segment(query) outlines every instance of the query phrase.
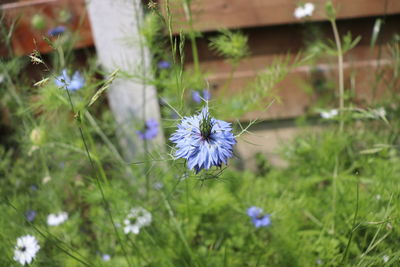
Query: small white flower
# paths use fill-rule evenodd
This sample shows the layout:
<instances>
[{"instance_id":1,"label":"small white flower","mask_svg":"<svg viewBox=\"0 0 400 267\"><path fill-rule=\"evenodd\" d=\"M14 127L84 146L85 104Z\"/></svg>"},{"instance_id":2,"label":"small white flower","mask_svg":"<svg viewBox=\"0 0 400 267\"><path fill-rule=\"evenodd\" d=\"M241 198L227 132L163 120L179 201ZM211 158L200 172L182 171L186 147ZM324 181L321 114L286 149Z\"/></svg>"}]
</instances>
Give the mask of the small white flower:
<instances>
[{"instance_id":1,"label":"small white flower","mask_svg":"<svg viewBox=\"0 0 400 267\"><path fill-rule=\"evenodd\" d=\"M102 256L102 260L106 262L109 261L110 261L111 257L109 254L103 254Z\"/></svg>"},{"instance_id":2,"label":"small white flower","mask_svg":"<svg viewBox=\"0 0 400 267\"><path fill-rule=\"evenodd\" d=\"M130 212L124 221L124 232L125 234L132 233L137 234L140 232L140 228L146 226L150 225L152 220L152 216L150 212L149 212L143 208L139 207L135 208L132 208Z\"/></svg>"},{"instance_id":3,"label":"small white flower","mask_svg":"<svg viewBox=\"0 0 400 267\"><path fill-rule=\"evenodd\" d=\"M57 214L49 214L47 218L47 224L50 226L57 226L65 222L68 218L68 213L66 212L61 212Z\"/></svg>"},{"instance_id":4,"label":"small white flower","mask_svg":"<svg viewBox=\"0 0 400 267\"><path fill-rule=\"evenodd\" d=\"M375 196L376 200L380 200L381 198L381 196L382 195L378 194Z\"/></svg>"},{"instance_id":5,"label":"small white flower","mask_svg":"<svg viewBox=\"0 0 400 267\"><path fill-rule=\"evenodd\" d=\"M374 109L373 112L375 116L375 117L379 118L383 118L386 117L386 112L385 108L381 107L380 108Z\"/></svg>"},{"instance_id":6,"label":"small white flower","mask_svg":"<svg viewBox=\"0 0 400 267\"><path fill-rule=\"evenodd\" d=\"M161 190L163 187L163 183L161 182L156 182L153 184L153 188L157 190Z\"/></svg>"},{"instance_id":7,"label":"small white flower","mask_svg":"<svg viewBox=\"0 0 400 267\"><path fill-rule=\"evenodd\" d=\"M35 257L37 252L39 251L40 247L35 237L30 235L26 235L26 236L19 237L17 240L17 244L15 247L14 253L14 257L13 259L23 265L28 264L30 264Z\"/></svg>"},{"instance_id":8,"label":"small white flower","mask_svg":"<svg viewBox=\"0 0 400 267\"><path fill-rule=\"evenodd\" d=\"M338 111L337 109L334 109L326 111L321 111L320 114L321 117L325 119L330 119L338 115Z\"/></svg>"},{"instance_id":9,"label":"small white flower","mask_svg":"<svg viewBox=\"0 0 400 267\"><path fill-rule=\"evenodd\" d=\"M301 19L305 17L312 16L312 15L314 11L315 7L313 3L307 3L305 4L297 7L294 12L294 16L298 19Z\"/></svg>"},{"instance_id":10,"label":"small white flower","mask_svg":"<svg viewBox=\"0 0 400 267\"><path fill-rule=\"evenodd\" d=\"M385 263L389 261L389 256L388 255L384 255L383 258L383 262Z\"/></svg>"}]
</instances>

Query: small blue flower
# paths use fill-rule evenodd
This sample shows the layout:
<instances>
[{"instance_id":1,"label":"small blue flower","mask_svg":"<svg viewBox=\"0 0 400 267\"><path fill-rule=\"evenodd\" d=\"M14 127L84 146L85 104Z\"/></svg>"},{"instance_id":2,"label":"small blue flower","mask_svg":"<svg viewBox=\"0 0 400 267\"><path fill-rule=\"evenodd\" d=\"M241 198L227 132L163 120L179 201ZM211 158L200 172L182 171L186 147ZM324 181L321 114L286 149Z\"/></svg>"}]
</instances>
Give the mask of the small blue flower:
<instances>
[{"instance_id":1,"label":"small blue flower","mask_svg":"<svg viewBox=\"0 0 400 267\"><path fill-rule=\"evenodd\" d=\"M232 133L232 129L231 124L224 121L213 118L209 115L208 108L203 108L201 112L195 116L183 118L176 131L170 138L171 141L176 144L177 149L175 153L175 158L183 158L187 160L187 165L189 169L194 169L196 173L203 169L209 169L213 166L221 167L222 164L227 164L228 159L233 156L233 147L236 143L235 137Z\"/></svg>"},{"instance_id":2,"label":"small blue flower","mask_svg":"<svg viewBox=\"0 0 400 267\"><path fill-rule=\"evenodd\" d=\"M102 256L102 260L106 262L111 260L111 256L108 254L103 254Z\"/></svg>"},{"instance_id":3,"label":"small blue flower","mask_svg":"<svg viewBox=\"0 0 400 267\"><path fill-rule=\"evenodd\" d=\"M256 228L262 227L266 227L270 225L271 224L270 215L268 214L263 214L263 209L253 206L247 210L247 215L251 217L252 221Z\"/></svg>"},{"instance_id":4,"label":"small blue flower","mask_svg":"<svg viewBox=\"0 0 400 267\"><path fill-rule=\"evenodd\" d=\"M75 71L75 72L72 77L72 80L68 74L66 69L62 70L62 74L55 79L55 82L58 87L65 87L67 90L72 91L76 91L82 88L85 84L85 80L82 76L79 71Z\"/></svg>"},{"instance_id":5,"label":"small blue flower","mask_svg":"<svg viewBox=\"0 0 400 267\"><path fill-rule=\"evenodd\" d=\"M30 189L33 191L37 191L38 189L38 187L34 184L32 185L31 185Z\"/></svg>"},{"instance_id":6,"label":"small blue flower","mask_svg":"<svg viewBox=\"0 0 400 267\"><path fill-rule=\"evenodd\" d=\"M171 66L170 62L163 60L164 61L160 61L158 64L158 68L161 69L167 69L171 67Z\"/></svg>"},{"instance_id":7,"label":"small blue flower","mask_svg":"<svg viewBox=\"0 0 400 267\"><path fill-rule=\"evenodd\" d=\"M201 96L200 92L196 90L193 90L192 93L192 100L197 103L199 103L203 100L208 101L211 99L211 94L209 90L208 89L204 89L202 93L203 93L203 96Z\"/></svg>"},{"instance_id":8,"label":"small blue flower","mask_svg":"<svg viewBox=\"0 0 400 267\"><path fill-rule=\"evenodd\" d=\"M209 90L208 89L204 89L203 92L203 96L204 100L209 101L211 98L211 94Z\"/></svg>"},{"instance_id":9,"label":"small blue flower","mask_svg":"<svg viewBox=\"0 0 400 267\"><path fill-rule=\"evenodd\" d=\"M34 210L30 210L26 212L25 215L26 219L30 222L31 222L35 219L36 215L36 212Z\"/></svg>"},{"instance_id":10,"label":"small blue flower","mask_svg":"<svg viewBox=\"0 0 400 267\"><path fill-rule=\"evenodd\" d=\"M137 131L138 136L143 140L149 140L153 139L158 135L159 129L159 124L157 120L153 119L150 119L146 121L145 125L144 130L141 131Z\"/></svg>"},{"instance_id":11,"label":"small blue flower","mask_svg":"<svg viewBox=\"0 0 400 267\"><path fill-rule=\"evenodd\" d=\"M201 101L201 96L199 92L197 91L192 91L192 100L197 103L200 103Z\"/></svg>"},{"instance_id":12,"label":"small blue flower","mask_svg":"<svg viewBox=\"0 0 400 267\"><path fill-rule=\"evenodd\" d=\"M64 26L58 26L54 28L53 28L48 31L48 35L54 37L54 36L58 36L64 33L66 29L66 27Z\"/></svg>"}]
</instances>

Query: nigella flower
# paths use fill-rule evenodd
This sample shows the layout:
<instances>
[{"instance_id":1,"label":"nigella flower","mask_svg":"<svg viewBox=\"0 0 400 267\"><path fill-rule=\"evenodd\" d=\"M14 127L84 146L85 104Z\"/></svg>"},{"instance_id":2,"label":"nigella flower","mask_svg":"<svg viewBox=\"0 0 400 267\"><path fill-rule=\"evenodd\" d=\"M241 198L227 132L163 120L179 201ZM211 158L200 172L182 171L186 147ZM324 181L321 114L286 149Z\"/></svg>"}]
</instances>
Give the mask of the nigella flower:
<instances>
[{"instance_id":1,"label":"nigella flower","mask_svg":"<svg viewBox=\"0 0 400 267\"><path fill-rule=\"evenodd\" d=\"M51 36L58 36L64 33L66 29L66 27L64 26L58 26L54 28L53 28L48 31L48 35Z\"/></svg>"},{"instance_id":2,"label":"nigella flower","mask_svg":"<svg viewBox=\"0 0 400 267\"><path fill-rule=\"evenodd\" d=\"M55 79L55 84L59 87L65 88L70 91L75 91L81 89L85 84L85 80L82 76L79 71L75 71L72 77L72 80L71 78L68 74L66 69L62 70L62 74Z\"/></svg>"},{"instance_id":3,"label":"nigella flower","mask_svg":"<svg viewBox=\"0 0 400 267\"><path fill-rule=\"evenodd\" d=\"M140 207L136 207L131 209L130 213L129 213L124 221L125 226L124 229L124 233L127 234L132 233L137 234L141 231L140 230L142 227L150 225L152 220L152 216L150 212L149 212L145 209Z\"/></svg>"},{"instance_id":4,"label":"nigella flower","mask_svg":"<svg viewBox=\"0 0 400 267\"><path fill-rule=\"evenodd\" d=\"M59 212L61 213L53 214L49 214L47 218L47 224L50 226L57 226L65 222L68 218L68 213L66 212Z\"/></svg>"},{"instance_id":5,"label":"nigella flower","mask_svg":"<svg viewBox=\"0 0 400 267\"><path fill-rule=\"evenodd\" d=\"M164 61L160 61L157 65L159 69L167 69L171 67L171 66L170 62L163 60Z\"/></svg>"},{"instance_id":6,"label":"nigella flower","mask_svg":"<svg viewBox=\"0 0 400 267\"><path fill-rule=\"evenodd\" d=\"M175 153L175 158L183 158L187 160L187 165L189 169L194 169L196 173L203 169L209 169L213 166L221 167L222 164L227 164L228 159L233 156L233 147L236 143L235 137L232 133L232 129L231 124L224 121L213 118L209 115L208 108L203 108L201 112L195 116L183 118L176 131L171 137L170 140L175 143L177 149Z\"/></svg>"},{"instance_id":7,"label":"nigella flower","mask_svg":"<svg viewBox=\"0 0 400 267\"><path fill-rule=\"evenodd\" d=\"M325 119L331 119L337 116L339 112L337 109L333 109L326 111L322 111L320 112L320 116Z\"/></svg>"},{"instance_id":8,"label":"nigella flower","mask_svg":"<svg viewBox=\"0 0 400 267\"><path fill-rule=\"evenodd\" d=\"M30 210L26 212L25 215L26 219L30 222L31 222L35 219L36 215L36 212L34 210Z\"/></svg>"},{"instance_id":9,"label":"nigella flower","mask_svg":"<svg viewBox=\"0 0 400 267\"><path fill-rule=\"evenodd\" d=\"M20 237L17 240L17 245L15 246L14 255L13 259L23 265L28 264L30 264L35 257L37 252L39 251L40 247L37 240L34 236L28 235Z\"/></svg>"},{"instance_id":10,"label":"nigella flower","mask_svg":"<svg viewBox=\"0 0 400 267\"><path fill-rule=\"evenodd\" d=\"M146 121L144 129L141 131L137 131L138 136L143 140L149 140L153 139L158 135L159 129L159 124L157 120L153 119L150 119Z\"/></svg>"},{"instance_id":11,"label":"nigella flower","mask_svg":"<svg viewBox=\"0 0 400 267\"><path fill-rule=\"evenodd\" d=\"M106 262L111 260L111 256L108 254L103 254L102 256L102 260Z\"/></svg>"},{"instance_id":12,"label":"nigella flower","mask_svg":"<svg viewBox=\"0 0 400 267\"><path fill-rule=\"evenodd\" d=\"M211 99L211 94L209 90L208 89L204 89L203 92L203 96L201 96L200 92L196 90L192 91L192 100L197 103L200 103L203 98L206 102L207 101Z\"/></svg>"},{"instance_id":13,"label":"nigella flower","mask_svg":"<svg viewBox=\"0 0 400 267\"><path fill-rule=\"evenodd\" d=\"M263 209L259 208L260 207L251 206L247 211L247 215L251 217L252 221L256 228L262 227L266 227L270 225L271 224L270 215L266 214L263 214Z\"/></svg>"},{"instance_id":14,"label":"nigella flower","mask_svg":"<svg viewBox=\"0 0 400 267\"><path fill-rule=\"evenodd\" d=\"M295 9L294 15L297 19L301 19L308 16L312 16L312 15L314 11L315 7L313 3L305 3L304 5L300 6Z\"/></svg>"}]
</instances>

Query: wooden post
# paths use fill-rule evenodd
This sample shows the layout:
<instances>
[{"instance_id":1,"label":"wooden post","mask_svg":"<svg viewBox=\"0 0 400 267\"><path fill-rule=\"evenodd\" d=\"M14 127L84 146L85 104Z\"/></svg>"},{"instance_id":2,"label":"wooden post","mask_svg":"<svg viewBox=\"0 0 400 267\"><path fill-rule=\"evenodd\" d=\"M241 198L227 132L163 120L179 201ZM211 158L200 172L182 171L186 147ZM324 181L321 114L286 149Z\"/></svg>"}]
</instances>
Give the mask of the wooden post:
<instances>
[{"instance_id":1,"label":"wooden post","mask_svg":"<svg viewBox=\"0 0 400 267\"><path fill-rule=\"evenodd\" d=\"M108 97L111 108L118 124L118 133L121 147L123 148L124 155L127 160L133 160L144 151L145 143L138 138L136 131L142 129L146 119L155 119L160 121L160 114L156 91L154 87L145 84L144 80L149 79L150 61L150 54L148 49L143 44L139 31L143 18L143 12L140 0L92 0L87 3L95 45L100 62L107 72L111 72L118 68L123 72L140 77L135 79L122 76L117 77L112 84L108 92ZM157 137L146 144L149 149L162 146L164 141L161 129Z\"/></svg>"}]
</instances>

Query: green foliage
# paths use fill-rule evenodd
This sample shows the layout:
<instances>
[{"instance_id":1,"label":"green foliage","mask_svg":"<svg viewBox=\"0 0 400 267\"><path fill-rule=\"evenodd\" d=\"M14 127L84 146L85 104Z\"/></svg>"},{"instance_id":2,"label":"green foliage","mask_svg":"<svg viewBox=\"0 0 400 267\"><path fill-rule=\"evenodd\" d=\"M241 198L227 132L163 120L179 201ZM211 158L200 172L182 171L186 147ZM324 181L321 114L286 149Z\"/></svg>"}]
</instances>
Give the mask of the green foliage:
<instances>
[{"instance_id":1,"label":"green foliage","mask_svg":"<svg viewBox=\"0 0 400 267\"><path fill-rule=\"evenodd\" d=\"M194 174L187 170L183 161L176 161L163 149L147 150L139 162L127 162L123 159L115 132L120 131L102 96L118 73L99 80L97 66L91 58L87 67L80 66L87 85L74 93L55 85L54 80L62 69L74 70L74 53L69 39L73 33L68 33L50 44L56 51L45 58L35 51L30 59L44 69L35 81L25 71L27 58L8 58L0 61L0 86L1 112L7 120L0 116L0 126L11 130L0 132L0 254L0 266L18 266L13 257L17 237L29 234L37 238L41 248L31 266L317 266L397 266L400 260L399 201L399 183L400 163L399 144L400 108L398 95L388 99L384 114L377 106L362 109L349 106L329 123L320 123L318 131L306 131L282 147L281 153L288 166L276 169L261 153L256 156L256 171L239 171L232 167ZM162 98L163 129L168 137L180 115L192 114L203 106L191 100L191 90L208 89L207 74L195 69L183 70L184 34L179 40L171 35L169 49L162 31L171 18L161 18L159 13L150 13L146 17L142 33L154 56L154 79L146 82L157 87ZM322 37L309 54L292 59L288 56L277 60L260 72L241 94L216 97L207 103L218 118L238 119L247 112L267 108L276 98L276 85L295 67L309 63L315 56L338 55L336 44L329 45ZM249 54L246 36L225 30L209 44L218 54L227 58L234 67ZM152 214L152 222L137 234L125 234L124 227L127 216L133 207L143 207ZM256 228L245 211L252 206L263 208L271 217L271 226ZM387 83L389 90L397 86L400 70L399 37L389 47L393 63L393 80ZM69 219L56 227L47 225L47 215L61 211L69 212ZM359 39L347 35L342 38L343 54L358 44ZM159 60L173 59L168 69L155 68ZM334 99L333 86L328 82L320 88ZM234 126L243 130L238 136L251 130L252 122L244 129L240 123ZM26 211L36 211L36 216L32 222L27 220ZM124 74L129 78L142 79L138 73ZM338 130L337 121L346 123L343 130ZM317 107L322 108L332 104L330 99ZM109 261L103 261L103 254L111 255ZM303 117L302 124L307 126L309 117ZM68 13L61 13L60 19L68 17ZM191 32L189 38L200 38ZM332 21L335 14L328 9ZM318 86L313 85L309 93Z\"/></svg>"},{"instance_id":2,"label":"green foliage","mask_svg":"<svg viewBox=\"0 0 400 267\"><path fill-rule=\"evenodd\" d=\"M238 64L241 60L249 55L249 48L247 44L248 40L247 36L239 32L234 32L224 29L219 31L219 35L210 39L209 47L213 50L219 55L224 57L231 61L233 65Z\"/></svg>"}]
</instances>

